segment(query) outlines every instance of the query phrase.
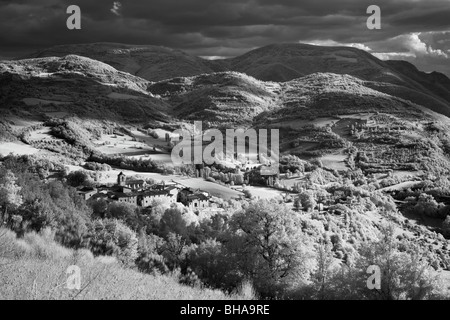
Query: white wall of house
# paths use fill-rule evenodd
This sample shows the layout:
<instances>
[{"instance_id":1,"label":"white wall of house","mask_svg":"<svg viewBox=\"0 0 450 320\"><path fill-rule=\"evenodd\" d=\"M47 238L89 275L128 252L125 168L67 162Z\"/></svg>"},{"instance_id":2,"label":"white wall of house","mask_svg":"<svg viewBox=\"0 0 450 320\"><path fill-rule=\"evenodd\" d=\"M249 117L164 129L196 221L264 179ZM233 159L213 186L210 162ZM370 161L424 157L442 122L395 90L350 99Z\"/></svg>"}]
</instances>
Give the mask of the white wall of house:
<instances>
[{"instance_id":1,"label":"white wall of house","mask_svg":"<svg viewBox=\"0 0 450 320\"><path fill-rule=\"evenodd\" d=\"M174 197L166 195L156 195L152 196L147 196L143 197L141 204L144 207L150 207L154 200L162 199L166 199L171 203L176 202L176 197Z\"/></svg>"},{"instance_id":2,"label":"white wall of house","mask_svg":"<svg viewBox=\"0 0 450 320\"><path fill-rule=\"evenodd\" d=\"M201 200L195 199L196 200L192 200L189 204L189 208L192 210L195 210L207 208L209 207L209 201L205 200Z\"/></svg>"},{"instance_id":3,"label":"white wall of house","mask_svg":"<svg viewBox=\"0 0 450 320\"><path fill-rule=\"evenodd\" d=\"M137 197L122 197L117 200L122 203L127 203L132 204L137 206Z\"/></svg>"}]
</instances>

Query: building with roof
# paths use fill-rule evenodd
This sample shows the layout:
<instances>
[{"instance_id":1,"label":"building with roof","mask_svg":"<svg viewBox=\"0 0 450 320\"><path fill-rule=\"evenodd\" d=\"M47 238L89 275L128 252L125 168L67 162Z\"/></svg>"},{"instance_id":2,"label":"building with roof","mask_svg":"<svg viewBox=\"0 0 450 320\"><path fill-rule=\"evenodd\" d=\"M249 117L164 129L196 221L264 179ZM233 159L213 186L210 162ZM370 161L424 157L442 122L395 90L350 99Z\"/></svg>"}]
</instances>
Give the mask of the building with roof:
<instances>
[{"instance_id":1,"label":"building with roof","mask_svg":"<svg viewBox=\"0 0 450 320\"><path fill-rule=\"evenodd\" d=\"M155 200L166 200L170 203L180 202L190 209L197 212L201 210L218 208L217 204L212 202L211 195L207 192L192 188L184 187L180 184L176 182L170 183L163 182L159 184L149 185L143 180L137 180L127 181L126 175L120 172L117 178L117 184L110 186L100 186L97 188L84 188L78 190L79 194L84 196L86 200L95 201L103 200L109 202L116 201L142 207L150 207Z\"/></svg>"},{"instance_id":2,"label":"building with roof","mask_svg":"<svg viewBox=\"0 0 450 320\"><path fill-rule=\"evenodd\" d=\"M137 206L138 204L138 195L133 193L125 193L115 192L111 197L111 199L116 200L121 203L126 203L131 204Z\"/></svg>"},{"instance_id":3,"label":"building with roof","mask_svg":"<svg viewBox=\"0 0 450 320\"><path fill-rule=\"evenodd\" d=\"M168 191L170 190L148 190L144 192L143 192L138 195L138 199L137 204L140 206L144 207L148 207L152 205L153 201L158 200L166 200L171 203L173 203L177 202L177 197L173 195Z\"/></svg>"},{"instance_id":4,"label":"building with roof","mask_svg":"<svg viewBox=\"0 0 450 320\"><path fill-rule=\"evenodd\" d=\"M200 189L184 188L178 192L178 196L177 201L180 202L187 207L195 211L201 209L210 207L211 203L210 202L210 197L209 193L198 190Z\"/></svg>"},{"instance_id":5,"label":"building with roof","mask_svg":"<svg viewBox=\"0 0 450 320\"><path fill-rule=\"evenodd\" d=\"M97 193L97 189L93 187L83 187L78 189L77 190L77 194L83 197L86 201L88 200Z\"/></svg>"},{"instance_id":6,"label":"building with roof","mask_svg":"<svg viewBox=\"0 0 450 320\"><path fill-rule=\"evenodd\" d=\"M120 172L117 178L117 185L121 187L128 188L135 191L140 191L146 188L147 186L145 180L128 180L126 179L126 175L122 172Z\"/></svg>"},{"instance_id":7,"label":"building with roof","mask_svg":"<svg viewBox=\"0 0 450 320\"><path fill-rule=\"evenodd\" d=\"M211 207L210 206L210 202L208 197L201 193L197 193L197 194L188 195L187 200L185 205L190 209L194 211L203 209Z\"/></svg>"}]
</instances>

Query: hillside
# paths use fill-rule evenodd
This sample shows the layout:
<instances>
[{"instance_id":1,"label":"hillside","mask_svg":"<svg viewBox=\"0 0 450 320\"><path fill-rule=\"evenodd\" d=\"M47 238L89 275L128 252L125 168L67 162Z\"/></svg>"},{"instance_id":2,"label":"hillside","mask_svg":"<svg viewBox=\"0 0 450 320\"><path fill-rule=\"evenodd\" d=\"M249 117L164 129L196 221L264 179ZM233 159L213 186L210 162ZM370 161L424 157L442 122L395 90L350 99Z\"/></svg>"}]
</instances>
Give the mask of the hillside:
<instances>
[{"instance_id":1,"label":"hillside","mask_svg":"<svg viewBox=\"0 0 450 320\"><path fill-rule=\"evenodd\" d=\"M281 102L280 106L269 115L263 114L260 118L264 120L267 124L282 120L312 120L318 117L326 117L352 114L362 112L408 113L413 114L418 109L410 102L382 92L375 90L370 87L371 82L363 81L353 76L330 73L316 73L280 84L281 89L279 93L279 98ZM380 86L385 83L377 82Z\"/></svg>"},{"instance_id":2,"label":"hillside","mask_svg":"<svg viewBox=\"0 0 450 320\"><path fill-rule=\"evenodd\" d=\"M445 75L436 73L429 75L419 70L409 63L401 61L382 61L363 50L347 47L326 47L301 44L274 44L251 51L228 61L231 69L248 74L258 79L269 81L288 81L303 75L307 75L319 72L324 72L351 75L363 80L387 83L404 87L422 94L440 106L433 108L439 112L449 116L450 94L450 80ZM404 94L402 98L408 98L415 103L416 96ZM275 69L279 71L273 73Z\"/></svg>"},{"instance_id":3,"label":"hillside","mask_svg":"<svg viewBox=\"0 0 450 320\"><path fill-rule=\"evenodd\" d=\"M0 250L5 247L13 256L0 255L0 271L9 275L7 284L0 287L0 297L73 298L72 294L52 287L69 262L91 271L86 277L94 281L91 289L76 297L93 298L229 298L224 292L237 292L246 285L253 297L284 299L408 299L445 299L450 282L439 283L450 269L450 117L446 77L438 73L423 74L407 63L384 63L365 52L351 48L326 48L303 45L271 45L232 59L210 62L168 48L127 46L115 44L94 44L78 46L61 46L40 52L41 57L0 63L0 191L7 196L0 209L8 214L3 225L13 231L0 230ZM281 154L275 175L264 176L260 159L242 153L213 165L173 164L171 155L178 138L177 128L190 126L194 120L202 120L205 127L224 129L250 128L279 129ZM367 265L376 265L388 272L392 283L383 282L383 292L367 290Z\"/></svg>"},{"instance_id":4,"label":"hillside","mask_svg":"<svg viewBox=\"0 0 450 320\"><path fill-rule=\"evenodd\" d=\"M0 108L6 108L10 113L15 112L20 114L26 111L43 115L48 115L54 113L74 114L91 119L134 120L147 116L164 119L168 106L147 93L146 89L148 82L143 79L115 69L107 64L87 58L73 55L69 55L59 58L54 57L13 61L3 61L0 65Z\"/></svg>"},{"instance_id":5,"label":"hillside","mask_svg":"<svg viewBox=\"0 0 450 320\"><path fill-rule=\"evenodd\" d=\"M253 118L263 112L277 107L279 98L277 92L279 85L275 83L262 82L244 74L233 72L225 72L221 73L215 73L185 78L175 78L151 84L148 88L150 93L161 95L164 100L172 106L175 117L185 120L201 120L216 126L225 127L230 125L247 126L251 125Z\"/></svg>"},{"instance_id":6,"label":"hillside","mask_svg":"<svg viewBox=\"0 0 450 320\"><path fill-rule=\"evenodd\" d=\"M188 77L213 72L234 71L246 74L260 80L267 81L284 82L315 73L325 73L348 74L363 80L387 83L394 85L400 88L398 95L403 98L423 105L435 111L450 116L450 80L445 75L437 73L427 74L418 70L409 63L401 61L382 61L365 51L349 47L327 47L302 44L274 44L256 49L237 57L229 59L210 61L189 55L181 51L155 46L136 46L107 43L96 43L92 44L57 46L32 55L34 57L63 56L69 54L76 54L99 60L111 65L120 70L133 74L151 81L157 81L179 77Z\"/></svg>"},{"instance_id":7,"label":"hillside","mask_svg":"<svg viewBox=\"0 0 450 320\"><path fill-rule=\"evenodd\" d=\"M80 56L69 55L59 58L55 57L3 62L0 66L0 79L4 107L8 116L0 122L3 141L20 139L38 150L42 148L52 152L61 152L61 147L48 146L48 143L61 144L58 139L63 138L67 144L89 149L81 151L72 151L73 147L66 146L64 153L75 159L86 159L93 149L115 154L145 155L153 147L143 142L149 141L158 145L167 145L162 135L155 139L140 133L138 138L136 129L149 127L157 129L163 126L174 128L185 122L202 119L205 127L229 128L234 127L279 128L281 132L281 147L283 152L295 154L306 159L338 153L338 158L347 157L342 149L353 144L362 152L371 152L386 160L378 151L388 145L407 152L408 145L420 143L421 147L416 153L425 153L431 156L413 164L401 160L398 164L388 160L382 168L397 170L405 168L416 172L430 163L438 165L443 169L448 167L447 149L448 135L444 129L448 124L444 117L440 118L432 111L441 112L448 106L437 98L409 88L403 85L371 80L363 80L356 76L334 73L315 73L284 82L268 82L237 72L218 72L189 77L179 77L157 82L151 82L116 69L104 63ZM406 129L395 138L384 132L385 139L374 133L369 136L354 133L349 127L362 123L374 123L371 130L375 132L398 125ZM108 134L117 132L117 128L131 125L132 135L129 130L121 143ZM430 123L439 123L440 135L436 140L426 129ZM380 119L380 113L393 124ZM160 159L168 159L167 155L160 155ZM28 118L29 123L19 124ZM55 121L63 117L65 122Z\"/></svg>"},{"instance_id":8,"label":"hillside","mask_svg":"<svg viewBox=\"0 0 450 320\"><path fill-rule=\"evenodd\" d=\"M245 299L250 297L236 295L227 295L221 291L183 285L179 283L175 273L171 276L153 275L146 275L131 269L124 268L114 257L96 257L88 250L77 250L69 249L57 244L48 233L44 236L33 233L26 234L19 240L13 232L2 228L0 232L0 275L9 274L8 280L2 283L0 290L0 299L5 300L17 299L24 300L86 300L103 300L107 299L122 300L134 299L139 300L191 300L195 299L208 300ZM68 290L65 284L67 280L66 269L74 264L80 267L82 275L82 290Z\"/></svg>"},{"instance_id":9,"label":"hillside","mask_svg":"<svg viewBox=\"0 0 450 320\"><path fill-rule=\"evenodd\" d=\"M175 77L186 77L200 74L213 72L212 64L205 60L197 57L191 56L179 50L157 46L135 46L122 44L106 43L93 43L91 44L62 45L49 48L31 55L32 58L50 57L54 56L59 57L71 54L88 57L108 64L117 69L151 81L157 81Z\"/></svg>"},{"instance_id":10,"label":"hillside","mask_svg":"<svg viewBox=\"0 0 450 320\"><path fill-rule=\"evenodd\" d=\"M366 79L370 78L379 81L394 80L394 78L384 70L383 66L378 63L377 59L364 51L352 48L342 47L325 47L302 44L273 44L253 50L240 56L230 59L229 63L232 69L238 71L246 73L262 80L271 81L288 81L303 76L319 72L343 73ZM271 71L281 69L277 74Z\"/></svg>"}]
</instances>

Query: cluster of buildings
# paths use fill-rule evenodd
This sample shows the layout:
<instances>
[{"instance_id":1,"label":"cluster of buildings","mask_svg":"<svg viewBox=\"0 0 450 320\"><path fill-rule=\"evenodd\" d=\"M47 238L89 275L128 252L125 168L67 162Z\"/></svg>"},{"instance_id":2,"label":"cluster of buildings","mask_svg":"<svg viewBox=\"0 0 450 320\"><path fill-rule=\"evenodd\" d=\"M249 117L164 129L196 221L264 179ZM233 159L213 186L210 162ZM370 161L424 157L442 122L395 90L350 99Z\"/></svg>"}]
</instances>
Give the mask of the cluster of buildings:
<instances>
[{"instance_id":1,"label":"cluster of buildings","mask_svg":"<svg viewBox=\"0 0 450 320\"><path fill-rule=\"evenodd\" d=\"M175 182L149 185L143 180L127 180L126 175L121 172L117 178L117 182L114 186L84 187L78 190L78 194L82 196L88 201L97 201L102 199L108 202L116 201L143 207L150 207L155 200L165 200L171 203L179 202L195 212L207 209L218 208L218 205L214 201L209 193L198 189L189 188Z\"/></svg>"}]
</instances>

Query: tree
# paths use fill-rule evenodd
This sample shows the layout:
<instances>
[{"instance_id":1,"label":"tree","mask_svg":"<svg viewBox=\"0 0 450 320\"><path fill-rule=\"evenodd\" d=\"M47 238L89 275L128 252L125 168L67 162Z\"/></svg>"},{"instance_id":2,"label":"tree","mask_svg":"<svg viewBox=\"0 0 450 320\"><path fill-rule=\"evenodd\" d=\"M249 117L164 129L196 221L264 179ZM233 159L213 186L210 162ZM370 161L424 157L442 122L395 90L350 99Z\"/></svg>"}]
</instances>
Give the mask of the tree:
<instances>
[{"instance_id":1,"label":"tree","mask_svg":"<svg viewBox=\"0 0 450 320\"><path fill-rule=\"evenodd\" d=\"M117 257L118 260L127 266L133 266L138 256L138 240L136 234L120 220L112 219L94 220L91 231L90 250L96 255L111 255Z\"/></svg>"},{"instance_id":2,"label":"tree","mask_svg":"<svg viewBox=\"0 0 450 320\"><path fill-rule=\"evenodd\" d=\"M107 214L108 218L113 218L118 219L125 220L136 215L136 206L133 205L128 203L115 202L111 202L108 207Z\"/></svg>"},{"instance_id":3,"label":"tree","mask_svg":"<svg viewBox=\"0 0 450 320\"><path fill-rule=\"evenodd\" d=\"M185 262L186 262L186 258L189 252L189 248L186 243L186 241L181 235L170 232L166 237L166 241L162 247L161 252L162 250L162 255L165 259L167 265L172 271L176 268L184 266Z\"/></svg>"},{"instance_id":4,"label":"tree","mask_svg":"<svg viewBox=\"0 0 450 320\"><path fill-rule=\"evenodd\" d=\"M75 171L70 173L69 173L67 177L67 182L70 186L74 187L78 187L83 185L87 182L89 178L87 174L85 172L81 171Z\"/></svg>"},{"instance_id":5,"label":"tree","mask_svg":"<svg viewBox=\"0 0 450 320\"><path fill-rule=\"evenodd\" d=\"M244 176L241 174L235 174L234 177L236 186L237 185L242 185L244 182Z\"/></svg>"},{"instance_id":6,"label":"tree","mask_svg":"<svg viewBox=\"0 0 450 320\"><path fill-rule=\"evenodd\" d=\"M309 211L314 209L315 208L317 204L316 202L313 194L312 191L308 190L299 194L299 197L298 197L303 208L304 208Z\"/></svg>"},{"instance_id":7,"label":"tree","mask_svg":"<svg viewBox=\"0 0 450 320\"><path fill-rule=\"evenodd\" d=\"M153 274L157 273L161 273L163 274L169 271L164 258L161 254L163 245L165 244L165 240L157 236L152 234L148 235L142 231L139 236L138 245L138 257L136 261L136 265L141 272Z\"/></svg>"},{"instance_id":8,"label":"tree","mask_svg":"<svg viewBox=\"0 0 450 320\"><path fill-rule=\"evenodd\" d=\"M379 239L362 245L359 251L360 256L356 261L355 266L359 270L357 278L361 279L358 282L360 288L353 291L359 292L362 298L384 300L412 300L425 299L439 295L438 289L437 276L427 262L425 251L416 244L412 243L403 243L395 237L395 227L392 225L385 225L381 227L381 233ZM381 282L381 289L369 290L366 285L366 280L368 276L366 272L367 268L373 265L379 267L381 272L380 278Z\"/></svg>"},{"instance_id":9,"label":"tree","mask_svg":"<svg viewBox=\"0 0 450 320\"><path fill-rule=\"evenodd\" d=\"M423 193L419 195L418 201L414 208L415 213L428 216L435 217L438 215L439 210L439 205L437 201L435 200L433 196L425 193Z\"/></svg>"},{"instance_id":10,"label":"tree","mask_svg":"<svg viewBox=\"0 0 450 320\"><path fill-rule=\"evenodd\" d=\"M333 245L328 241L324 240L317 246L316 257L316 268L312 276L313 285L314 291L313 297L320 300L324 300L329 298L328 294L326 294L330 291L332 284L333 268L335 259L333 257L333 251L332 253Z\"/></svg>"},{"instance_id":11,"label":"tree","mask_svg":"<svg viewBox=\"0 0 450 320\"><path fill-rule=\"evenodd\" d=\"M247 189L244 189L243 192L245 197L249 199L251 199L253 197L251 191Z\"/></svg>"},{"instance_id":12,"label":"tree","mask_svg":"<svg viewBox=\"0 0 450 320\"><path fill-rule=\"evenodd\" d=\"M296 197L294 200L293 204L293 208L297 211L299 211L302 206L300 197Z\"/></svg>"},{"instance_id":13,"label":"tree","mask_svg":"<svg viewBox=\"0 0 450 320\"><path fill-rule=\"evenodd\" d=\"M109 203L108 209L106 215L108 218L112 218L119 219L125 222L127 226L131 228L135 231L139 230L142 226L142 217L138 213L138 209L134 204L115 202Z\"/></svg>"},{"instance_id":14,"label":"tree","mask_svg":"<svg viewBox=\"0 0 450 320\"><path fill-rule=\"evenodd\" d=\"M297 285L308 277L311 258L311 253L305 236L302 232L299 218L293 211L289 210L286 206L275 201L260 200L251 202L247 208L234 214L230 222L230 228L234 235L229 243L229 249L240 257L242 271L254 281L255 286L263 296L272 297L281 296L288 287Z\"/></svg>"},{"instance_id":15,"label":"tree","mask_svg":"<svg viewBox=\"0 0 450 320\"><path fill-rule=\"evenodd\" d=\"M442 225L442 229L443 229L445 235L450 235L450 215L448 215L444 221Z\"/></svg>"},{"instance_id":16,"label":"tree","mask_svg":"<svg viewBox=\"0 0 450 320\"><path fill-rule=\"evenodd\" d=\"M189 265L192 269L200 278L202 282L211 287L219 289L232 291L242 280L239 271L235 266L235 262L232 255L228 254L225 246L219 241L212 239L205 239L191 251L188 257Z\"/></svg>"},{"instance_id":17,"label":"tree","mask_svg":"<svg viewBox=\"0 0 450 320\"><path fill-rule=\"evenodd\" d=\"M97 217L101 218L105 218L105 216L107 212L109 206L107 201L103 199L99 199L99 200L92 203L91 205L93 212L93 214Z\"/></svg>"},{"instance_id":18,"label":"tree","mask_svg":"<svg viewBox=\"0 0 450 320\"><path fill-rule=\"evenodd\" d=\"M161 236L166 237L171 233L181 236L185 238L187 237L187 228L190 223L186 216L186 211L182 208L174 205L165 211L160 221L160 232Z\"/></svg>"},{"instance_id":19,"label":"tree","mask_svg":"<svg viewBox=\"0 0 450 320\"><path fill-rule=\"evenodd\" d=\"M16 183L16 177L11 170L7 170L3 173L4 174L0 173L0 181L2 181L0 184L0 205L3 209L1 222L8 219L8 209L14 209L22 205L23 201L22 197L20 193L22 189Z\"/></svg>"}]
</instances>

